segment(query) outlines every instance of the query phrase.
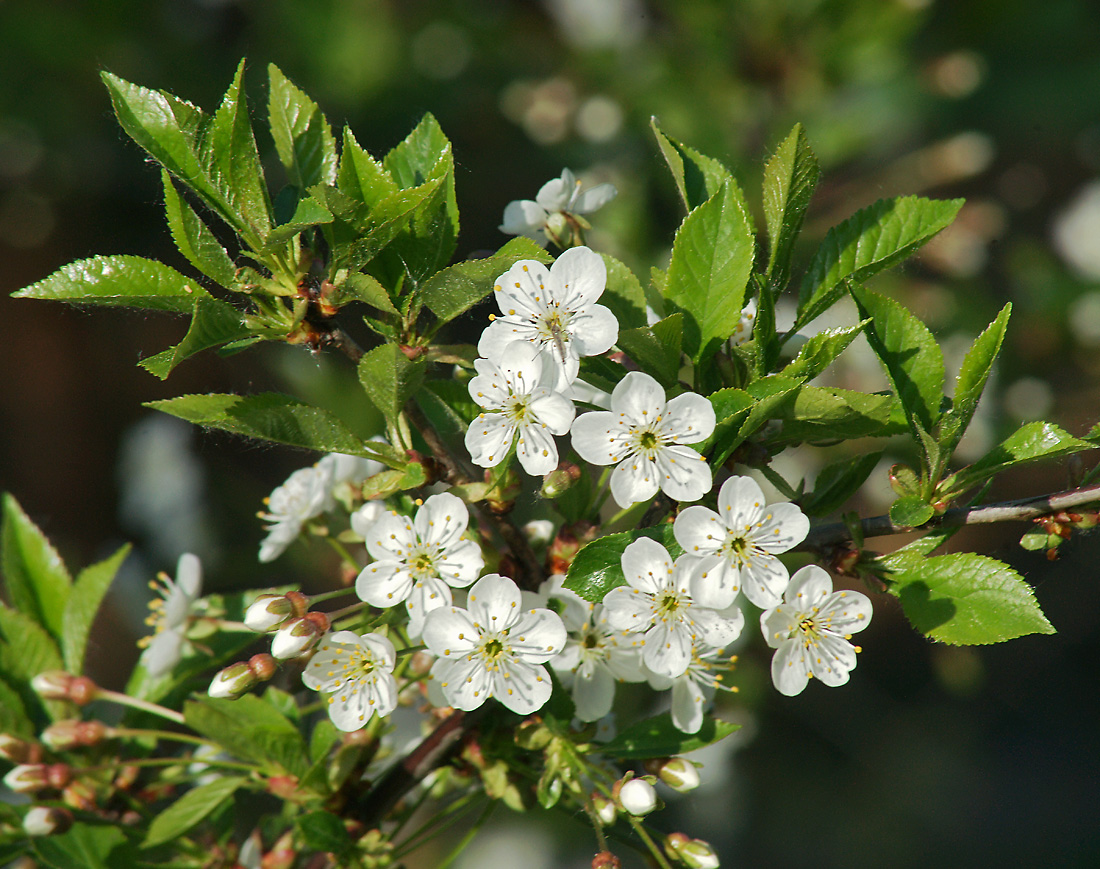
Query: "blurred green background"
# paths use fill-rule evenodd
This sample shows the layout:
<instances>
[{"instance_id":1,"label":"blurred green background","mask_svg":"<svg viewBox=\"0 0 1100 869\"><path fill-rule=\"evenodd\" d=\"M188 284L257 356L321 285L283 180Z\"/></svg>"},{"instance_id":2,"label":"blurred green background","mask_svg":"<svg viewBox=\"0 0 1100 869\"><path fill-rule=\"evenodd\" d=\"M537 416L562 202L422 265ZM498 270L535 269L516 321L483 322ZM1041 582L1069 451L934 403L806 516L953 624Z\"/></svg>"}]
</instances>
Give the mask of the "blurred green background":
<instances>
[{"instance_id":1,"label":"blurred green background","mask_svg":"<svg viewBox=\"0 0 1100 869\"><path fill-rule=\"evenodd\" d=\"M144 581L187 549L203 554L210 589L307 581L316 564L293 552L262 571L256 563L261 498L310 457L159 422L140 402L196 391L294 390L366 427L369 415L339 366L286 347L189 361L163 384L134 364L182 336L184 322L118 311L85 311L7 297L72 260L106 252L150 255L187 270L165 231L158 172L116 126L98 74L102 69L213 108L245 55L254 116L263 117L267 63L272 61L375 154L387 151L429 110L454 142L463 225L458 256L504 242L496 227L507 201L529 197L567 165L592 184L611 180L620 196L596 216L590 242L643 273L664 261L681 212L648 130L653 115L669 134L730 165L756 205L764 159L797 120L803 123L825 171L807 223L810 238L877 198L912 193L969 199L957 222L902 271L878 280L878 288L902 298L934 328L951 360L1008 300L1016 309L995 383L962 454L971 459L1023 420L1047 417L1079 435L1098 418L1100 388L1100 6L1087 0L584 0L404 0L6 0L0 4L0 324L0 479L74 563L87 563L126 539L139 543L126 582L111 600L119 629L93 649L93 664L108 684L137 653L120 635L139 635ZM880 598L852 684L832 692L815 685L793 700L765 690L767 657L758 647L744 650L742 696L727 712L747 723L734 752L712 758L706 794L662 819L718 844L728 866L1097 866L1100 861L1100 773L1096 735L1100 592L1097 539L1074 540L1055 564L1015 546L1023 526L976 531L961 542L1010 561L1028 575L1059 634L974 650L933 646L911 633L890 600ZM587 866L590 843L581 823L565 819L555 828L523 828L477 844L464 866L510 866L522 846L527 867ZM1067 487L1067 468L1050 465L999 483L990 498L1018 497ZM877 366L856 352L836 376L848 386L879 389ZM866 494L865 512L881 512L889 502L880 485ZM260 132L260 147L270 161L274 147Z\"/></svg>"}]
</instances>

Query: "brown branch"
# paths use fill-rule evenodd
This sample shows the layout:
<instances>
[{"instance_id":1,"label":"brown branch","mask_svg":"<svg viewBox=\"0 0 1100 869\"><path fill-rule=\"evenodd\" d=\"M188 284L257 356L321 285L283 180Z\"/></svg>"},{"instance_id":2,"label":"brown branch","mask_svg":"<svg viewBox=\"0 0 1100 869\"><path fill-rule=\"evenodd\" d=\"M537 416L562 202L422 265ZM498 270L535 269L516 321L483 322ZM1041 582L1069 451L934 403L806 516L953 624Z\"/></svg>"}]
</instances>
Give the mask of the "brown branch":
<instances>
[{"instance_id":1,"label":"brown branch","mask_svg":"<svg viewBox=\"0 0 1100 869\"><path fill-rule=\"evenodd\" d=\"M861 521L861 530L864 538L917 531L1010 521L1024 521L1075 507L1100 501L1100 484L1079 489L976 507L950 509L937 518L917 527L899 526L891 522L888 515L873 517ZM804 541L793 549L797 551L821 551L828 547L844 543L852 539L851 529L844 522L813 527Z\"/></svg>"}]
</instances>

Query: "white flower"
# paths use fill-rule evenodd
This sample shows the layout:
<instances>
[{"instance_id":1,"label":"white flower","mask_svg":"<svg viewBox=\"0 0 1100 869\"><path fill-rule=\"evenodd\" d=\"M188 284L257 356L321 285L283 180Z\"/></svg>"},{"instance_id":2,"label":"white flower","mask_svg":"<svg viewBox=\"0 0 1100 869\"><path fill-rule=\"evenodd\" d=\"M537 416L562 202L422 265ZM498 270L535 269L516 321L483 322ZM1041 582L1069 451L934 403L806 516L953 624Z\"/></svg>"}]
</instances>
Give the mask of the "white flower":
<instances>
[{"instance_id":1,"label":"white flower","mask_svg":"<svg viewBox=\"0 0 1100 869\"><path fill-rule=\"evenodd\" d=\"M336 727L347 732L360 730L374 714L384 717L393 712L397 704L397 686L392 672L396 659L394 647L388 639L378 634L358 635L351 631L340 631L323 636L316 653L302 674L303 683L311 689L329 694L328 713Z\"/></svg>"},{"instance_id":2,"label":"white flower","mask_svg":"<svg viewBox=\"0 0 1100 869\"><path fill-rule=\"evenodd\" d=\"M706 494L713 485L710 468L699 453L684 445L703 441L713 433L716 421L714 409L708 400L694 393L684 393L666 402L664 390L656 380L643 372L630 372L616 385L611 398L611 411L599 411L583 414L572 425L572 444L578 454L587 461L599 465L618 464L611 476L610 489L617 503L623 507L653 498L659 488L676 501L694 501Z\"/></svg>"},{"instance_id":3,"label":"white flower","mask_svg":"<svg viewBox=\"0 0 1100 869\"><path fill-rule=\"evenodd\" d=\"M350 515L350 526L353 531L365 540L372 524L388 511L383 500L367 500Z\"/></svg>"},{"instance_id":4,"label":"white flower","mask_svg":"<svg viewBox=\"0 0 1100 869\"><path fill-rule=\"evenodd\" d=\"M363 457L334 453L322 457L315 465L324 473L328 473L333 487L342 483L360 483L368 477L378 473L384 469L383 465L375 460Z\"/></svg>"},{"instance_id":5,"label":"white flower","mask_svg":"<svg viewBox=\"0 0 1100 869\"><path fill-rule=\"evenodd\" d=\"M466 711L480 707L488 698L494 697L512 711L526 715L542 707L550 697L552 685L544 664L560 652L566 640L566 632L560 616L546 608L522 609L520 591L511 579L488 573L469 590L467 610L451 607L434 610L426 620L423 639L429 650L440 657L431 669L431 679L436 681L449 704Z\"/></svg>"},{"instance_id":6,"label":"white flower","mask_svg":"<svg viewBox=\"0 0 1100 869\"><path fill-rule=\"evenodd\" d=\"M571 681L570 688L574 700L576 718L586 722L597 721L609 713L613 704L617 682L641 682L647 678L642 668L640 635L614 629L609 623L603 606L592 604L564 588L551 592L550 597L562 601L564 606L561 616L569 635L564 648L550 663L555 672Z\"/></svg>"},{"instance_id":7,"label":"white flower","mask_svg":"<svg viewBox=\"0 0 1100 869\"><path fill-rule=\"evenodd\" d=\"M558 451L553 435L565 435L573 421L575 412L572 401L548 388L554 376L537 348L524 341L516 341L505 347L497 362L478 358L474 363L478 374L470 380L468 386L471 397L484 410L470 425L465 438L465 444L474 463L482 467L494 467L505 458L518 432L517 458L528 474L543 476L558 466Z\"/></svg>"},{"instance_id":8,"label":"white flower","mask_svg":"<svg viewBox=\"0 0 1100 869\"><path fill-rule=\"evenodd\" d=\"M623 784L619 792L619 801L625 811L634 816L640 816L648 814L657 808L657 795L653 786L643 779L632 779Z\"/></svg>"},{"instance_id":9,"label":"white flower","mask_svg":"<svg viewBox=\"0 0 1100 869\"><path fill-rule=\"evenodd\" d=\"M648 681L654 690L663 691L671 688L671 715L674 726L682 732L692 734L699 732L704 719L703 711L712 700L719 689L734 690L722 684L724 673L732 669L732 660L723 654L722 649L698 643L693 648L687 669L680 676L672 678L656 673L651 673Z\"/></svg>"},{"instance_id":10,"label":"white flower","mask_svg":"<svg viewBox=\"0 0 1100 869\"><path fill-rule=\"evenodd\" d=\"M153 635L145 640L147 646L141 657L142 664L151 676L160 676L169 672L180 661L192 607L201 594L202 578L201 562L194 554L184 553L178 561L175 582L164 573L158 576L160 584L151 581L150 585L160 596L149 603L151 613L146 622L155 628Z\"/></svg>"},{"instance_id":11,"label":"white flower","mask_svg":"<svg viewBox=\"0 0 1100 869\"><path fill-rule=\"evenodd\" d=\"M596 303L606 285L606 267L601 256L585 246L565 250L549 269L535 260L520 260L497 280L494 288L496 300L502 313L484 330L477 346L480 356L499 362L505 347L513 341L528 341L540 350L548 369L554 376L549 384L553 391L565 392L577 377L580 357L597 355L608 351L618 338L618 322L609 309Z\"/></svg>"},{"instance_id":12,"label":"white flower","mask_svg":"<svg viewBox=\"0 0 1100 869\"><path fill-rule=\"evenodd\" d=\"M743 308L740 319L729 338L729 343L734 346L742 345L751 339L757 313L757 300L754 298Z\"/></svg>"},{"instance_id":13,"label":"white flower","mask_svg":"<svg viewBox=\"0 0 1100 869\"><path fill-rule=\"evenodd\" d=\"M259 560L266 563L278 557L300 533L305 522L332 508L333 463L320 464L296 470L281 486L276 488L265 502L269 512L260 514L267 524L268 535L261 544Z\"/></svg>"},{"instance_id":14,"label":"white flower","mask_svg":"<svg viewBox=\"0 0 1100 869\"><path fill-rule=\"evenodd\" d=\"M742 586L747 599L764 609L778 605L789 579L788 571L774 554L787 551L805 539L809 529L809 520L796 505L784 502L765 506L763 492L751 477L733 476L724 483L719 493L717 513L703 506L689 506L678 515L674 524L675 537L691 561L691 591L696 601L704 606L723 608L732 604Z\"/></svg>"},{"instance_id":15,"label":"white flower","mask_svg":"<svg viewBox=\"0 0 1100 869\"><path fill-rule=\"evenodd\" d=\"M682 558L675 563L661 544L649 538L640 537L625 548L620 561L628 585L612 589L603 599L609 624L615 629L643 633L642 654L644 665L653 672L673 679L685 673L692 661L692 653L696 640L721 649L740 635L744 620L740 610L732 609L721 612L695 605L688 587L688 572Z\"/></svg>"},{"instance_id":16,"label":"white flower","mask_svg":"<svg viewBox=\"0 0 1100 869\"><path fill-rule=\"evenodd\" d=\"M446 492L430 496L418 511L414 521L393 511L384 514L371 525L364 536L368 552L375 561L364 568L356 580L356 592L361 599L377 607L389 607L405 602L409 617L409 636L419 636L428 612L452 603L451 588L464 588L474 582L484 565L484 560L477 542L462 538L470 518L465 503L455 495Z\"/></svg>"},{"instance_id":17,"label":"white flower","mask_svg":"<svg viewBox=\"0 0 1100 869\"><path fill-rule=\"evenodd\" d=\"M872 611L871 601L862 593L846 590L833 593L830 575L817 565L808 565L794 574L783 596L783 603L761 614L761 628L768 646L777 649L772 662L772 681L779 692L790 697L801 693L810 678L817 678L831 688L848 682L850 671L855 667L858 648L849 642L853 633L863 630L870 622Z\"/></svg>"},{"instance_id":18,"label":"white flower","mask_svg":"<svg viewBox=\"0 0 1100 869\"><path fill-rule=\"evenodd\" d=\"M509 235L523 235L543 244L552 239L559 247L565 247L579 225L581 229L588 227L576 219L576 215L591 213L603 206L618 194L613 184L605 183L582 192L580 182L567 167L560 177L544 184L534 200L516 200L506 206L500 231Z\"/></svg>"}]
</instances>

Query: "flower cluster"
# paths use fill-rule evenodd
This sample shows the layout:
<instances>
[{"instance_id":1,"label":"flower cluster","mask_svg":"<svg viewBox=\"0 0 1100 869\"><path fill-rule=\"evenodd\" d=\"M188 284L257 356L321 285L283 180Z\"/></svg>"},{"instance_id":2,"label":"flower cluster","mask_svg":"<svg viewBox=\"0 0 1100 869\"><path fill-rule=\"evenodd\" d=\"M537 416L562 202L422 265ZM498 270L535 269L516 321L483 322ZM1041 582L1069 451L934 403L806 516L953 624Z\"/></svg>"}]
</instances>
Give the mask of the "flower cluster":
<instances>
[{"instance_id":1,"label":"flower cluster","mask_svg":"<svg viewBox=\"0 0 1100 869\"><path fill-rule=\"evenodd\" d=\"M567 167L559 178L553 179L542 186L534 200L519 200L509 203L505 210L500 231L506 234L526 236L544 245L549 241L561 248L569 246L571 242L583 240L583 231L589 227L581 215L593 212L612 200L617 194L615 187L607 183L582 191L581 183Z\"/></svg>"}]
</instances>

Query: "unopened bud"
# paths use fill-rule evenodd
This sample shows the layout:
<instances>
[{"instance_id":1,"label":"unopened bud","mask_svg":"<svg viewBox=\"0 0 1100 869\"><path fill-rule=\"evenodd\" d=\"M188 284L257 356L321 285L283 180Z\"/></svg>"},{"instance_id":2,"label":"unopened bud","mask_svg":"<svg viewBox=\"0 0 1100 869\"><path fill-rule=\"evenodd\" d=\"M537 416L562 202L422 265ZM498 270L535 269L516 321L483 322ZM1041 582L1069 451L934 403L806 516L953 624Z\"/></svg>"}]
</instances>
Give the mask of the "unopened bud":
<instances>
[{"instance_id":1,"label":"unopened bud","mask_svg":"<svg viewBox=\"0 0 1100 869\"><path fill-rule=\"evenodd\" d=\"M619 803L623 810L634 816L642 816L648 814L657 808L658 800L656 792L653 786L643 779L632 779L622 784L618 794Z\"/></svg>"},{"instance_id":2,"label":"unopened bud","mask_svg":"<svg viewBox=\"0 0 1100 869\"><path fill-rule=\"evenodd\" d=\"M617 810L615 802L598 792L594 792L590 798L593 809L597 818L602 825L606 827L612 826L615 822L617 817Z\"/></svg>"},{"instance_id":3,"label":"unopened bud","mask_svg":"<svg viewBox=\"0 0 1100 869\"><path fill-rule=\"evenodd\" d=\"M63 720L49 726L41 735L42 742L54 751L66 751L81 747L91 747L101 742L106 734L106 728L103 723L96 721Z\"/></svg>"},{"instance_id":4,"label":"unopened bud","mask_svg":"<svg viewBox=\"0 0 1100 869\"><path fill-rule=\"evenodd\" d=\"M70 808L81 811L92 811L97 809L97 796L95 788L83 779L77 779L63 789L61 797L65 804Z\"/></svg>"},{"instance_id":5,"label":"unopened bud","mask_svg":"<svg viewBox=\"0 0 1100 869\"><path fill-rule=\"evenodd\" d=\"M272 638L271 653L275 658L282 660L292 659L310 650L316 643L320 636L314 624L306 618L302 617L293 620L278 630Z\"/></svg>"},{"instance_id":6,"label":"unopened bud","mask_svg":"<svg viewBox=\"0 0 1100 869\"><path fill-rule=\"evenodd\" d=\"M280 837L270 851L265 854L261 860L261 869L291 869L298 857L298 853L293 847L293 837L290 832Z\"/></svg>"},{"instance_id":7,"label":"unopened bud","mask_svg":"<svg viewBox=\"0 0 1100 869\"><path fill-rule=\"evenodd\" d=\"M259 596L247 609L244 618L244 624L252 630L258 632L265 632L276 629L285 623L295 612L294 603L285 595L264 594Z\"/></svg>"},{"instance_id":8,"label":"unopened bud","mask_svg":"<svg viewBox=\"0 0 1100 869\"><path fill-rule=\"evenodd\" d=\"M31 764L38 763L41 759L41 749L39 745L21 739L9 734L0 734L0 758L16 764Z\"/></svg>"},{"instance_id":9,"label":"unopened bud","mask_svg":"<svg viewBox=\"0 0 1100 869\"><path fill-rule=\"evenodd\" d=\"M621 869L622 864L620 859L612 853L608 851L600 851L593 859L591 865L593 869Z\"/></svg>"},{"instance_id":10,"label":"unopened bud","mask_svg":"<svg viewBox=\"0 0 1100 869\"><path fill-rule=\"evenodd\" d=\"M31 685L34 691L45 700L67 700L79 706L84 706L95 698L98 688L93 681L83 676L75 676L62 670L51 670L36 675L32 680Z\"/></svg>"},{"instance_id":11,"label":"unopened bud","mask_svg":"<svg viewBox=\"0 0 1100 869\"><path fill-rule=\"evenodd\" d=\"M549 520L532 520L523 525L522 530L529 543L535 548L547 545L553 537L554 533L554 524Z\"/></svg>"},{"instance_id":12,"label":"unopened bud","mask_svg":"<svg viewBox=\"0 0 1100 869\"><path fill-rule=\"evenodd\" d=\"M208 689L209 696L220 699L237 699L257 684L258 680L247 662L238 662L220 671L213 679Z\"/></svg>"},{"instance_id":13,"label":"unopened bud","mask_svg":"<svg viewBox=\"0 0 1100 869\"><path fill-rule=\"evenodd\" d=\"M710 844L700 839L692 839L682 833L672 833L666 837L664 844L666 852L673 859L692 869L717 869L720 864L716 853Z\"/></svg>"},{"instance_id":14,"label":"unopened bud","mask_svg":"<svg viewBox=\"0 0 1100 869\"><path fill-rule=\"evenodd\" d=\"M250 670L259 681L268 681L274 677L277 672L278 664L272 655L265 653L259 653L250 658L248 664Z\"/></svg>"},{"instance_id":15,"label":"unopened bud","mask_svg":"<svg viewBox=\"0 0 1100 869\"><path fill-rule=\"evenodd\" d=\"M549 499L554 499L562 495L576 484L581 476L581 470L576 464L569 462L562 462L557 468L544 476L540 492L543 497Z\"/></svg>"},{"instance_id":16,"label":"unopened bud","mask_svg":"<svg viewBox=\"0 0 1100 869\"><path fill-rule=\"evenodd\" d=\"M34 793L49 787L49 782L47 766L43 764L20 764L15 767L4 776L3 782L11 790L16 793Z\"/></svg>"},{"instance_id":17,"label":"unopened bud","mask_svg":"<svg viewBox=\"0 0 1100 869\"><path fill-rule=\"evenodd\" d=\"M645 765L646 770L656 775L660 781L677 791L683 793L693 790L699 786L700 779L696 765L681 756L653 761L647 761Z\"/></svg>"},{"instance_id":18,"label":"unopened bud","mask_svg":"<svg viewBox=\"0 0 1100 869\"><path fill-rule=\"evenodd\" d=\"M71 827L73 822L73 816L68 810L57 807L34 806L26 814L23 821L23 828L27 835L33 837L41 837L61 834L68 831Z\"/></svg>"}]
</instances>

